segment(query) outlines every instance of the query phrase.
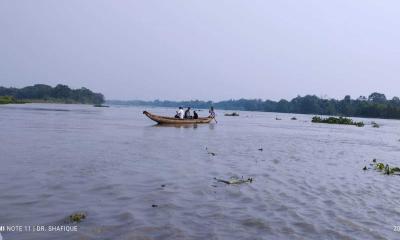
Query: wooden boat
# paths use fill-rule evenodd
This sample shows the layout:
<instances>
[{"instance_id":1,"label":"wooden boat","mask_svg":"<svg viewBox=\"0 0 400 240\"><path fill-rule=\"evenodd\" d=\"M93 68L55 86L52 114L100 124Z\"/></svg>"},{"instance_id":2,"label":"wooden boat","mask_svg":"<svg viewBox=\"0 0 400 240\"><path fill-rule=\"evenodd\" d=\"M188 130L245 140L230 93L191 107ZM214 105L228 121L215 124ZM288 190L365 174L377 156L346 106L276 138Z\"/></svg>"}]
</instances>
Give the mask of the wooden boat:
<instances>
[{"instance_id":1,"label":"wooden boat","mask_svg":"<svg viewBox=\"0 0 400 240\"><path fill-rule=\"evenodd\" d=\"M145 111L142 113L152 120L158 123L159 124L204 124L209 123L211 122L213 118L209 117L194 119L182 119L171 117L161 116L152 114L146 111Z\"/></svg>"}]
</instances>

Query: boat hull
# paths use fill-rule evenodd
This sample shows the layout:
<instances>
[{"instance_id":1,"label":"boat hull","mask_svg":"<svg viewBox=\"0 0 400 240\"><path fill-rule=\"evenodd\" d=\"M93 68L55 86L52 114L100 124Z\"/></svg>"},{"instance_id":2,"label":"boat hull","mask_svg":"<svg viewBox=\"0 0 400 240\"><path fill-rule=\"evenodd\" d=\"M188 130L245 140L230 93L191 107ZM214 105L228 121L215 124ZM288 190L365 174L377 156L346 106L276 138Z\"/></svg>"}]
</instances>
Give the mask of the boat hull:
<instances>
[{"instance_id":1,"label":"boat hull","mask_svg":"<svg viewBox=\"0 0 400 240\"><path fill-rule=\"evenodd\" d=\"M146 111L145 111L142 113L152 120L158 123L159 124L206 124L211 122L213 118L209 117L205 118L191 119L180 119L169 117L161 116L152 114Z\"/></svg>"}]
</instances>

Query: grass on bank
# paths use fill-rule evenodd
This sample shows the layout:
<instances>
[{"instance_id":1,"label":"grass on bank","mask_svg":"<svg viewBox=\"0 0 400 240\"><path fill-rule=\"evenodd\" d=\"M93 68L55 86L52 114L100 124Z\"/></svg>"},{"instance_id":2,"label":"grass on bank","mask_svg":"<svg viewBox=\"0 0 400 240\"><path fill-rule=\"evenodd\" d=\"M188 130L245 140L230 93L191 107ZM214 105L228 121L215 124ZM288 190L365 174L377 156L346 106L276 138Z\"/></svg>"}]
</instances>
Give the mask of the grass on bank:
<instances>
[{"instance_id":1,"label":"grass on bank","mask_svg":"<svg viewBox=\"0 0 400 240\"><path fill-rule=\"evenodd\" d=\"M10 96L0 96L0 104L21 104L28 103L28 101L16 99L14 97Z\"/></svg>"}]
</instances>

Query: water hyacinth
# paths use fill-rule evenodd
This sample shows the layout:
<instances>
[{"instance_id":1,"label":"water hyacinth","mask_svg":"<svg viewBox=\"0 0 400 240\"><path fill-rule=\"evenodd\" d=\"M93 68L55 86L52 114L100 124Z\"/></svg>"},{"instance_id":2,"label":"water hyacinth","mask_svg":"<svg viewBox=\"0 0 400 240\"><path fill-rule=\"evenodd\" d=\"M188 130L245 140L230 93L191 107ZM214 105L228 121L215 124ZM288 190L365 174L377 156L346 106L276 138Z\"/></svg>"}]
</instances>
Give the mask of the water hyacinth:
<instances>
[{"instance_id":1,"label":"water hyacinth","mask_svg":"<svg viewBox=\"0 0 400 240\"><path fill-rule=\"evenodd\" d=\"M75 213L69 216L69 221L72 223L76 223L80 222L84 219L86 218L86 213L80 212L76 213Z\"/></svg>"},{"instance_id":2,"label":"water hyacinth","mask_svg":"<svg viewBox=\"0 0 400 240\"><path fill-rule=\"evenodd\" d=\"M335 124L350 125L354 125L358 127L363 127L365 123L361 122L354 122L352 119L343 117L338 117L340 118L334 117L322 118L318 116L314 116L312 119L312 122L315 123L320 123Z\"/></svg>"},{"instance_id":3,"label":"water hyacinth","mask_svg":"<svg viewBox=\"0 0 400 240\"><path fill-rule=\"evenodd\" d=\"M380 125L375 122L371 122L373 128L380 128Z\"/></svg>"},{"instance_id":4,"label":"water hyacinth","mask_svg":"<svg viewBox=\"0 0 400 240\"><path fill-rule=\"evenodd\" d=\"M214 178L217 182L221 182L229 185L230 184L236 184L251 183L253 182L253 178L243 179L243 176L241 179L236 177L233 177L228 180L221 179L215 178Z\"/></svg>"},{"instance_id":5,"label":"water hyacinth","mask_svg":"<svg viewBox=\"0 0 400 240\"><path fill-rule=\"evenodd\" d=\"M239 116L239 113L235 112L231 112L233 113L225 113L224 116Z\"/></svg>"},{"instance_id":6,"label":"water hyacinth","mask_svg":"<svg viewBox=\"0 0 400 240\"><path fill-rule=\"evenodd\" d=\"M377 163L376 160L377 159L373 159L371 166L373 166L375 170L380 171L387 175L395 174L398 172L400 172L400 168L398 167L390 167L389 164L385 164L381 162ZM363 169L364 171L368 169L366 166ZM396 174L398 175L400 175L400 174Z\"/></svg>"},{"instance_id":7,"label":"water hyacinth","mask_svg":"<svg viewBox=\"0 0 400 240\"><path fill-rule=\"evenodd\" d=\"M379 163L375 164L375 169L379 170L383 170L385 167L386 166L382 163Z\"/></svg>"}]
</instances>

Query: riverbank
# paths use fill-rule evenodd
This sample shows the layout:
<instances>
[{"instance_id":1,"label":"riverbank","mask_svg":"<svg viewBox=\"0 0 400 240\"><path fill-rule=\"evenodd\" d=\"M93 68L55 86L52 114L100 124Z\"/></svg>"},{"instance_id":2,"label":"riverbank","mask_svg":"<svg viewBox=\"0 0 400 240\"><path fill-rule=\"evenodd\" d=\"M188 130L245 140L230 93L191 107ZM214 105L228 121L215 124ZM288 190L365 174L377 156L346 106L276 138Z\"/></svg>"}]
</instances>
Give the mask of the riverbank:
<instances>
[{"instance_id":1,"label":"riverbank","mask_svg":"<svg viewBox=\"0 0 400 240\"><path fill-rule=\"evenodd\" d=\"M29 101L16 99L14 97L8 96L0 96L0 104L20 104L29 103Z\"/></svg>"},{"instance_id":2,"label":"riverbank","mask_svg":"<svg viewBox=\"0 0 400 240\"><path fill-rule=\"evenodd\" d=\"M400 119L400 100L397 96L387 100L386 95L374 92L367 97L361 97L354 99L347 95L343 100L333 99L328 99L320 98L314 95L299 96L290 100L283 100L278 101L255 99L249 99L227 100L217 102L209 101L192 100L188 101L162 101L158 100L152 101L148 101L134 100L130 101L108 100L107 104L120 105L147 106L160 107L171 107L175 108L180 107L202 108L209 109L212 105L215 109L231 111L248 111L271 112L299 114L305 114L354 117L369 118Z\"/></svg>"},{"instance_id":3,"label":"riverbank","mask_svg":"<svg viewBox=\"0 0 400 240\"><path fill-rule=\"evenodd\" d=\"M36 103L53 104L81 104L94 105L91 103L81 103L81 102L70 99L62 99L51 98L47 99L28 99L26 100L32 103Z\"/></svg>"},{"instance_id":4,"label":"riverbank","mask_svg":"<svg viewBox=\"0 0 400 240\"><path fill-rule=\"evenodd\" d=\"M11 96L0 96L0 104L24 104L28 103L47 104L76 104L91 105L95 107L109 107L109 106L101 104L83 103L69 99L53 99L55 98L47 99L17 99Z\"/></svg>"},{"instance_id":5,"label":"riverbank","mask_svg":"<svg viewBox=\"0 0 400 240\"><path fill-rule=\"evenodd\" d=\"M78 89L72 89L65 85L59 84L54 87L48 85L42 84L37 84L21 88L7 87L0 87L0 96L9 96L22 101L32 102L37 103L53 103L76 104L103 104L105 100L103 94L94 92L89 89L83 87Z\"/></svg>"}]
</instances>

